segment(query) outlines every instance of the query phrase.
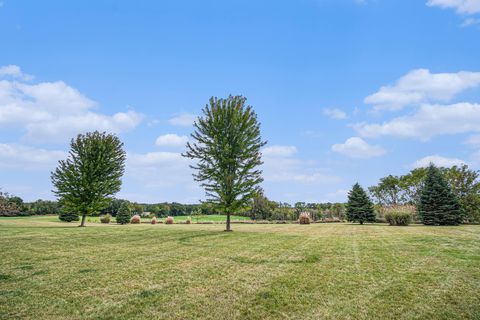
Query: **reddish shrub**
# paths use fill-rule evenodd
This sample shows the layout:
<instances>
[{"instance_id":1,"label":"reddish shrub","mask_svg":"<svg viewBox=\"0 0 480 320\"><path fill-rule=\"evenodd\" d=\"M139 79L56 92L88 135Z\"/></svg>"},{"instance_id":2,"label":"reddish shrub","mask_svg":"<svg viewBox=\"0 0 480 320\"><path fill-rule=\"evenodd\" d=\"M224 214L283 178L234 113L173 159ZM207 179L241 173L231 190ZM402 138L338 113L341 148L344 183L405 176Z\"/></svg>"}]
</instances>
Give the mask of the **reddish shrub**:
<instances>
[{"instance_id":1,"label":"reddish shrub","mask_svg":"<svg viewBox=\"0 0 480 320\"><path fill-rule=\"evenodd\" d=\"M174 224L174 221L173 217L168 216L165 220L165 224Z\"/></svg>"},{"instance_id":2,"label":"reddish shrub","mask_svg":"<svg viewBox=\"0 0 480 320\"><path fill-rule=\"evenodd\" d=\"M131 218L130 223L133 224L140 224L141 220L140 216L139 215L135 215Z\"/></svg>"},{"instance_id":3,"label":"reddish shrub","mask_svg":"<svg viewBox=\"0 0 480 320\"><path fill-rule=\"evenodd\" d=\"M157 224L157 218L155 217L154 216L151 220L151 224Z\"/></svg>"}]
</instances>

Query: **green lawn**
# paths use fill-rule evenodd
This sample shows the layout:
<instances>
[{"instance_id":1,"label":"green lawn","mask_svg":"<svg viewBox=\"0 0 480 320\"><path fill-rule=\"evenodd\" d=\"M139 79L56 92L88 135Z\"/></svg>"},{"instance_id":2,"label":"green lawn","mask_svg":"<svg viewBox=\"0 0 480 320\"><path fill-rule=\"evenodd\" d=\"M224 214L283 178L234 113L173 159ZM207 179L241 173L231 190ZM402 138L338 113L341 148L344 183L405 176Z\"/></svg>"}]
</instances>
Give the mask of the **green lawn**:
<instances>
[{"instance_id":1,"label":"green lawn","mask_svg":"<svg viewBox=\"0 0 480 320\"><path fill-rule=\"evenodd\" d=\"M59 223L54 216L29 218L0 218L0 319L283 319L480 319L480 226L440 227L391 227L384 225L321 224L303 225L233 225L235 232L225 234L223 225L104 225L91 222L87 228L78 228L73 224Z\"/></svg>"}]
</instances>

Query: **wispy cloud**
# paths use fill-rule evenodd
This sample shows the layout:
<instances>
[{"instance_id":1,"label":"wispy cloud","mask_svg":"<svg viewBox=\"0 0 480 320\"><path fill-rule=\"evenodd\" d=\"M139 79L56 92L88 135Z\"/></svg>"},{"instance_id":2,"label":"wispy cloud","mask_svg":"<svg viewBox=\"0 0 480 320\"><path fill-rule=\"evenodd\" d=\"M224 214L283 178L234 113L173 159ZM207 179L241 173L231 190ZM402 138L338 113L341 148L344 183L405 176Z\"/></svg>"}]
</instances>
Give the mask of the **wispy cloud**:
<instances>
[{"instance_id":1,"label":"wispy cloud","mask_svg":"<svg viewBox=\"0 0 480 320\"><path fill-rule=\"evenodd\" d=\"M174 115L168 122L172 125L176 126L180 126L187 127L193 125L197 117L195 114L189 113L181 113Z\"/></svg>"},{"instance_id":2,"label":"wispy cloud","mask_svg":"<svg viewBox=\"0 0 480 320\"><path fill-rule=\"evenodd\" d=\"M341 109L335 108L326 108L322 110L324 115L333 119L340 120L346 119L347 118L347 114L343 111Z\"/></svg>"}]
</instances>

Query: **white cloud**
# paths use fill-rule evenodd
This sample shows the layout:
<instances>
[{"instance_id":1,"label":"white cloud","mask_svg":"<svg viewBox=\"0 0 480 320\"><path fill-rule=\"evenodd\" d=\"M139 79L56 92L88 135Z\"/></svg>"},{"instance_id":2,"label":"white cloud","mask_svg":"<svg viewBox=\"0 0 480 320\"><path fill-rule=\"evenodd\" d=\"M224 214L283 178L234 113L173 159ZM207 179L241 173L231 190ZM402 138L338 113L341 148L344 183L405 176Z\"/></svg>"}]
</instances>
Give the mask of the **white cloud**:
<instances>
[{"instance_id":1,"label":"white cloud","mask_svg":"<svg viewBox=\"0 0 480 320\"><path fill-rule=\"evenodd\" d=\"M463 71L456 73L440 73L434 74L426 69L418 69L411 71L397 81L394 85L384 86L380 88L377 92L365 98L364 103L373 105L375 110L398 110L408 105L412 105L430 102L440 101L444 102L450 100L457 94L467 89L480 86L480 72L467 72Z\"/></svg>"},{"instance_id":2,"label":"white cloud","mask_svg":"<svg viewBox=\"0 0 480 320\"><path fill-rule=\"evenodd\" d=\"M466 18L461 25L462 27L466 27L478 24L480 24L480 19L476 18Z\"/></svg>"},{"instance_id":3,"label":"white cloud","mask_svg":"<svg viewBox=\"0 0 480 320\"><path fill-rule=\"evenodd\" d=\"M480 0L429 0L427 3L428 6L436 6L441 8L445 8L456 9L457 13L464 14L471 14L480 13Z\"/></svg>"},{"instance_id":4,"label":"white cloud","mask_svg":"<svg viewBox=\"0 0 480 320\"><path fill-rule=\"evenodd\" d=\"M335 152L340 153L346 156L354 158L362 158L364 159L381 156L385 154L386 150L379 146L373 145L368 144L367 142L362 139L358 137L352 137L347 139L345 143L341 144L334 144L331 149Z\"/></svg>"},{"instance_id":5,"label":"white cloud","mask_svg":"<svg viewBox=\"0 0 480 320\"><path fill-rule=\"evenodd\" d=\"M337 108L326 108L323 110L323 114L333 119L341 120L347 118L347 114L343 111Z\"/></svg>"},{"instance_id":6,"label":"white cloud","mask_svg":"<svg viewBox=\"0 0 480 320\"><path fill-rule=\"evenodd\" d=\"M283 182L288 183L297 183L306 185L313 184L327 184L339 182L340 178L325 173L317 166L315 162L297 159L292 156L297 153L297 148L294 146L283 146L277 145L262 149L262 160L265 162L262 168L264 172L264 178L266 183L279 183Z\"/></svg>"},{"instance_id":7,"label":"white cloud","mask_svg":"<svg viewBox=\"0 0 480 320\"><path fill-rule=\"evenodd\" d=\"M275 146L267 147L265 148L261 151L263 156L266 157L287 157L292 155L296 153L298 149L294 146L285 146L277 145Z\"/></svg>"},{"instance_id":8,"label":"white cloud","mask_svg":"<svg viewBox=\"0 0 480 320\"><path fill-rule=\"evenodd\" d=\"M58 161L67 157L67 153L63 151L49 150L29 147L27 146L15 144L0 144L0 167L6 168L29 169L49 169L53 170L56 166Z\"/></svg>"},{"instance_id":9,"label":"white cloud","mask_svg":"<svg viewBox=\"0 0 480 320\"><path fill-rule=\"evenodd\" d=\"M33 76L26 74L22 72L20 67L15 65L8 65L0 67L0 77L10 77L17 78L25 80L32 80ZM0 8L1 6L1 1L0 3Z\"/></svg>"},{"instance_id":10,"label":"white cloud","mask_svg":"<svg viewBox=\"0 0 480 320\"><path fill-rule=\"evenodd\" d=\"M187 127L193 125L193 124L197 118L197 116L193 114L189 113L179 113L181 114L177 114L169 120L169 124L176 126L182 126Z\"/></svg>"},{"instance_id":11,"label":"white cloud","mask_svg":"<svg viewBox=\"0 0 480 320\"><path fill-rule=\"evenodd\" d=\"M460 165L466 164L466 162L460 159L443 157L438 155L430 155L416 161L413 165L414 168L418 168L430 166L430 162L439 167L451 167L455 165L459 166Z\"/></svg>"},{"instance_id":12,"label":"white cloud","mask_svg":"<svg viewBox=\"0 0 480 320\"><path fill-rule=\"evenodd\" d=\"M127 157L127 163L129 167L134 168L155 168L160 166L177 167L184 167L188 162L180 153L172 152L150 152L145 154L129 153Z\"/></svg>"},{"instance_id":13,"label":"white cloud","mask_svg":"<svg viewBox=\"0 0 480 320\"><path fill-rule=\"evenodd\" d=\"M133 111L119 112L109 116L91 110L97 106L96 102L89 99L74 88L69 86L62 81L31 84L19 81L0 80L0 126L4 128L9 127L20 128L24 130L26 140L37 142L60 142L67 141L74 135L81 132L96 130L118 133L134 128L142 121L142 115ZM13 74L17 72L15 68L7 68L7 72Z\"/></svg>"},{"instance_id":14,"label":"white cloud","mask_svg":"<svg viewBox=\"0 0 480 320\"><path fill-rule=\"evenodd\" d=\"M193 179L192 175L193 171L189 166L191 162L189 159L182 157L181 153L173 152L150 152L146 153L128 153L127 156L124 188L118 197L127 197L133 200L147 202L178 201L184 203L195 203L204 198L204 192Z\"/></svg>"},{"instance_id":15,"label":"white cloud","mask_svg":"<svg viewBox=\"0 0 480 320\"><path fill-rule=\"evenodd\" d=\"M189 139L187 136L180 136L176 134L166 134L159 136L156 140L156 145L159 146L169 146L176 147L185 146Z\"/></svg>"},{"instance_id":16,"label":"white cloud","mask_svg":"<svg viewBox=\"0 0 480 320\"><path fill-rule=\"evenodd\" d=\"M475 146L480 146L480 134L475 134L477 135L472 135L467 138L464 142L465 144Z\"/></svg>"},{"instance_id":17,"label":"white cloud","mask_svg":"<svg viewBox=\"0 0 480 320\"><path fill-rule=\"evenodd\" d=\"M331 202L329 203L342 202L346 202L348 197L348 192L351 190L345 189L339 189L334 192L330 192L326 194L324 199L320 199L322 203L326 203Z\"/></svg>"},{"instance_id":18,"label":"white cloud","mask_svg":"<svg viewBox=\"0 0 480 320\"><path fill-rule=\"evenodd\" d=\"M393 136L403 138L415 138L426 141L435 136L447 134L455 134L473 132L480 132L480 104L462 103L449 105L424 105L413 115L398 117L390 121L379 124L369 124L363 123L354 125L354 128L358 131L361 136L366 137Z\"/></svg>"}]
</instances>

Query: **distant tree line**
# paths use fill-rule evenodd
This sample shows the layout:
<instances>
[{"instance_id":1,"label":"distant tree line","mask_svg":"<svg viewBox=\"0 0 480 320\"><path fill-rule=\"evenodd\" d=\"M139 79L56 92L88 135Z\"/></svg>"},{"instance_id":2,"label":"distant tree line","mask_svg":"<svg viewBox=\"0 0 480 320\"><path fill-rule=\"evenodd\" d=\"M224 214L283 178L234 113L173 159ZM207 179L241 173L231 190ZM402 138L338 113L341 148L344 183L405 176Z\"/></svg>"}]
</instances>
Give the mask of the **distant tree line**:
<instances>
[{"instance_id":1,"label":"distant tree line","mask_svg":"<svg viewBox=\"0 0 480 320\"><path fill-rule=\"evenodd\" d=\"M43 200L37 200L33 202L24 202L23 199L17 196L12 196L7 193L0 192L0 216L19 216L42 215L46 215L51 214L55 215L60 214L61 208L57 201Z\"/></svg>"},{"instance_id":2,"label":"distant tree line","mask_svg":"<svg viewBox=\"0 0 480 320\"><path fill-rule=\"evenodd\" d=\"M237 215L248 217L254 220L288 220L292 221L297 220L301 212L309 212L313 220L330 219L345 220L345 204L341 203L312 203L298 202L292 205L288 203L271 201L262 194L259 194L244 208L237 213ZM109 214L115 217L124 203L130 210L131 214L148 214L161 218L169 216L188 216L221 214L213 204L207 202L199 204L183 204L175 202L169 203L165 202L152 204L132 202L124 199L119 199L113 198L105 209L99 211L92 214L92 216L96 216ZM67 210L57 201L43 200L39 200L32 202L24 202L19 196L13 196L3 193L0 197L0 216L56 215L65 215L67 220L74 221L79 219L68 218L71 213Z\"/></svg>"}]
</instances>

